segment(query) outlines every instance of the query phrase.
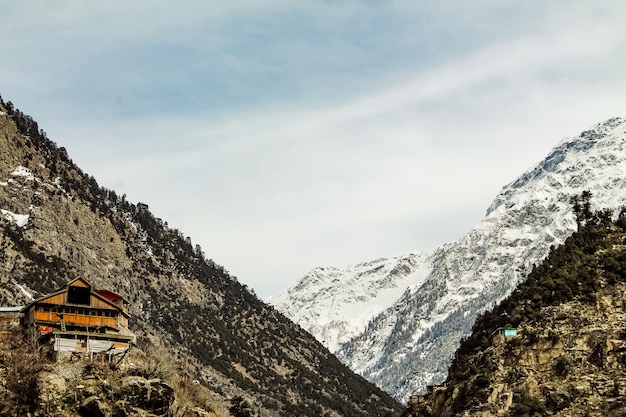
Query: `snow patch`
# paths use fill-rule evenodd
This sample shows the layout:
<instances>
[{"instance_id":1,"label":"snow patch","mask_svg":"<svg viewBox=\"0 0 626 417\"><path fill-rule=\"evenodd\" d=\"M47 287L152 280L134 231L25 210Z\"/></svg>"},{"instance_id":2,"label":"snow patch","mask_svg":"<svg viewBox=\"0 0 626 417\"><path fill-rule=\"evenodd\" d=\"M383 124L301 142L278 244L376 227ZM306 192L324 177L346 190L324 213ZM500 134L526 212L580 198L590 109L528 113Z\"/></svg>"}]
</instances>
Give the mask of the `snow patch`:
<instances>
[{"instance_id":1,"label":"snow patch","mask_svg":"<svg viewBox=\"0 0 626 417\"><path fill-rule=\"evenodd\" d=\"M35 177L31 170L25 167L20 165L11 173L11 176L16 177L22 177L27 180L34 181Z\"/></svg>"},{"instance_id":2,"label":"snow patch","mask_svg":"<svg viewBox=\"0 0 626 417\"><path fill-rule=\"evenodd\" d=\"M25 227L28 223L30 216L31 215L22 215L13 213L7 210L1 209L0 210L0 211L5 218L6 219L14 223L19 227Z\"/></svg>"},{"instance_id":3,"label":"snow patch","mask_svg":"<svg viewBox=\"0 0 626 417\"><path fill-rule=\"evenodd\" d=\"M33 294L26 289L26 287L24 287L18 284L14 281L13 282L24 295L30 300L34 300L34 298Z\"/></svg>"}]
</instances>

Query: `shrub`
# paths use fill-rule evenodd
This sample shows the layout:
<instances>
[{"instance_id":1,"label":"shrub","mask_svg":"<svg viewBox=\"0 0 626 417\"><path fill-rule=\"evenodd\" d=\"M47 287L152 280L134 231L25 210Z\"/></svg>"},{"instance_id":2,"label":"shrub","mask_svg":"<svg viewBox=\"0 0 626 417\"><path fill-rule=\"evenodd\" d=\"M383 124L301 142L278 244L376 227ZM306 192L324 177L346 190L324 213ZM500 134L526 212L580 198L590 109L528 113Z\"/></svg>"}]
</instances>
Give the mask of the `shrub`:
<instances>
[{"instance_id":1,"label":"shrub","mask_svg":"<svg viewBox=\"0 0 626 417\"><path fill-rule=\"evenodd\" d=\"M238 396L231 399L231 406L229 410L233 417L253 417L253 410L249 403L241 397Z\"/></svg>"},{"instance_id":2,"label":"shrub","mask_svg":"<svg viewBox=\"0 0 626 417\"><path fill-rule=\"evenodd\" d=\"M557 360L554 366L554 372L557 376L564 377L568 375L570 370L572 366L572 362L568 357L564 356L560 356Z\"/></svg>"},{"instance_id":3,"label":"shrub","mask_svg":"<svg viewBox=\"0 0 626 417\"><path fill-rule=\"evenodd\" d=\"M510 413L511 417L530 417L541 416L545 415L546 411L546 406L537 398L532 396L527 393L523 393L515 404L511 409Z\"/></svg>"}]
</instances>

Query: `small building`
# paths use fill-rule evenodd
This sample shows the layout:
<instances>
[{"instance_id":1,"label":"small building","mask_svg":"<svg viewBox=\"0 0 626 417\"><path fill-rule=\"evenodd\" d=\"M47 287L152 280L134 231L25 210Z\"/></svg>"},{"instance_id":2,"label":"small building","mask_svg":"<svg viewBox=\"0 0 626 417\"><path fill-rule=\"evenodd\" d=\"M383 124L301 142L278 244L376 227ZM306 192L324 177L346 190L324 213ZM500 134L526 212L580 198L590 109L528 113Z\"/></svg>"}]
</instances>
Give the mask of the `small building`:
<instances>
[{"instance_id":1,"label":"small building","mask_svg":"<svg viewBox=\"0 0 626 417\"><path fill-rule=\"evenodd\" d=\"M515 328L506 328L502 329L502 335L506 337L510 337L517 336L517 329Z\"/></svg>"},{"instance_id":2,"label":"small building","mask_svg":"<svg viewBox=\"0 0 626 417\"><path fill-rule=\"evenodd\" d=\"M8 330L12 328L19 327L21 322L21 311L23 308L23 306L19 306L15 307L0 307L0 330Z\"/></svg>"},{"instance_id":3,"label":"small building","mask_svg":"<svg viewBox=\"0 0 626 417\"><path fill-rule=\"evenodd\" d=\"M124 352L136 341L136 336L128 329L129 323L128 302L122 297L108 290L95 290L89 282L80 277L71 281L62 289L33 301L21 309L23 326L34 329L41 344L49 343L54 351L59 352L67 351L74 352L99 353L103 352L111 355Z\"/></svg>"},{"instance_id":4,"label":"small building","mask_svg":"<svg viewBox=\"0 0 626 417\"><path fill-rule=\"evenodd\" d=\"M20 329L21 321L21 313L22 305L17 307L0 307L0 345L2 345L14 335L16 331Z\"/></svg>"}]
</instances>

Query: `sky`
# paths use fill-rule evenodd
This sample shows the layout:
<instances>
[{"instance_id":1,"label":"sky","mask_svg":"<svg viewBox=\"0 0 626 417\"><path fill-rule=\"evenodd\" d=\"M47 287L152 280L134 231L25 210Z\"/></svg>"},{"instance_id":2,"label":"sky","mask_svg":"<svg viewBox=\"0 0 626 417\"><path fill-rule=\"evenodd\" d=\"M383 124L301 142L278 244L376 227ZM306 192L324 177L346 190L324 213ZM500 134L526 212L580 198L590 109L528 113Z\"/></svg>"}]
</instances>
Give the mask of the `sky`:
<instances>
[{"instance_id":1,"label":"sky","mask_svg":"<svg viewBox=\"0 0 626 417\"><path fill-rule=\"evenodd\" d=\"M105 187L127 196L128 201L147 203L153 214L184 233L210 257L263 298L289 288L315 266L345 266L382 257L394 257L417 251L430 252L443 243L457 240L478 223L501 188L542 160L557 143L609 118L626 114L626 3L622 1L571 1L247 0L236 1L90 0L0 0L0 95L37 121L49 138L66 148L73 161Z\"/></svg>"}]
</instances>

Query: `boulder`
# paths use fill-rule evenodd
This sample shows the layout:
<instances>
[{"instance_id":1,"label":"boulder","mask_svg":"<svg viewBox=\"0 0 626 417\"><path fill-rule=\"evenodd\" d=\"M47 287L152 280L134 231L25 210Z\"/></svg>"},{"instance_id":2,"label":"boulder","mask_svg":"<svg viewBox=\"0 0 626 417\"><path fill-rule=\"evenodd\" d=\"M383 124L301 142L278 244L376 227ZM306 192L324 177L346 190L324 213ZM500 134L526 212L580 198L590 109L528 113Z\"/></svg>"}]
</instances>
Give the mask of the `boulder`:
<instances>
[{"instance_id":1,"label":"boulder","mask_svg":"<svg viewBox=\"0 0 626 417\"><path fill-rule=\"evenodd\" d=\"M148 380L142 377L136 376L129 376L122 379L121 386L121 395L127 403L134 407L146 410L156 415L162 415L166 414L175 398L174 391L170 386L158 379L154 379Z\"/></svg>"},{"instance_id":2,"label":"boulder","mask_svg":"<svg viewBox=\"0 0 626 417\"><path fill-rule=\"evenodd\" d=\"M97 396L90 396L83 401L80 406L79 412L82 417L107 417L111 415L111 411L110 407L107 403L103 401Z\"/></svg>"},{"instance_id":3,"label":"boulder","mask_svg":"<svg viewBox=\"0 0 626 417\"><path fill-rule=\"evenodd\" d=\"M61 376L57 374L49 372L40 372L37 376L37 387L40 399L43 402L47 402L57 400L63 397L67 391L66 380Z\"/></svg>"}]
</instances>

